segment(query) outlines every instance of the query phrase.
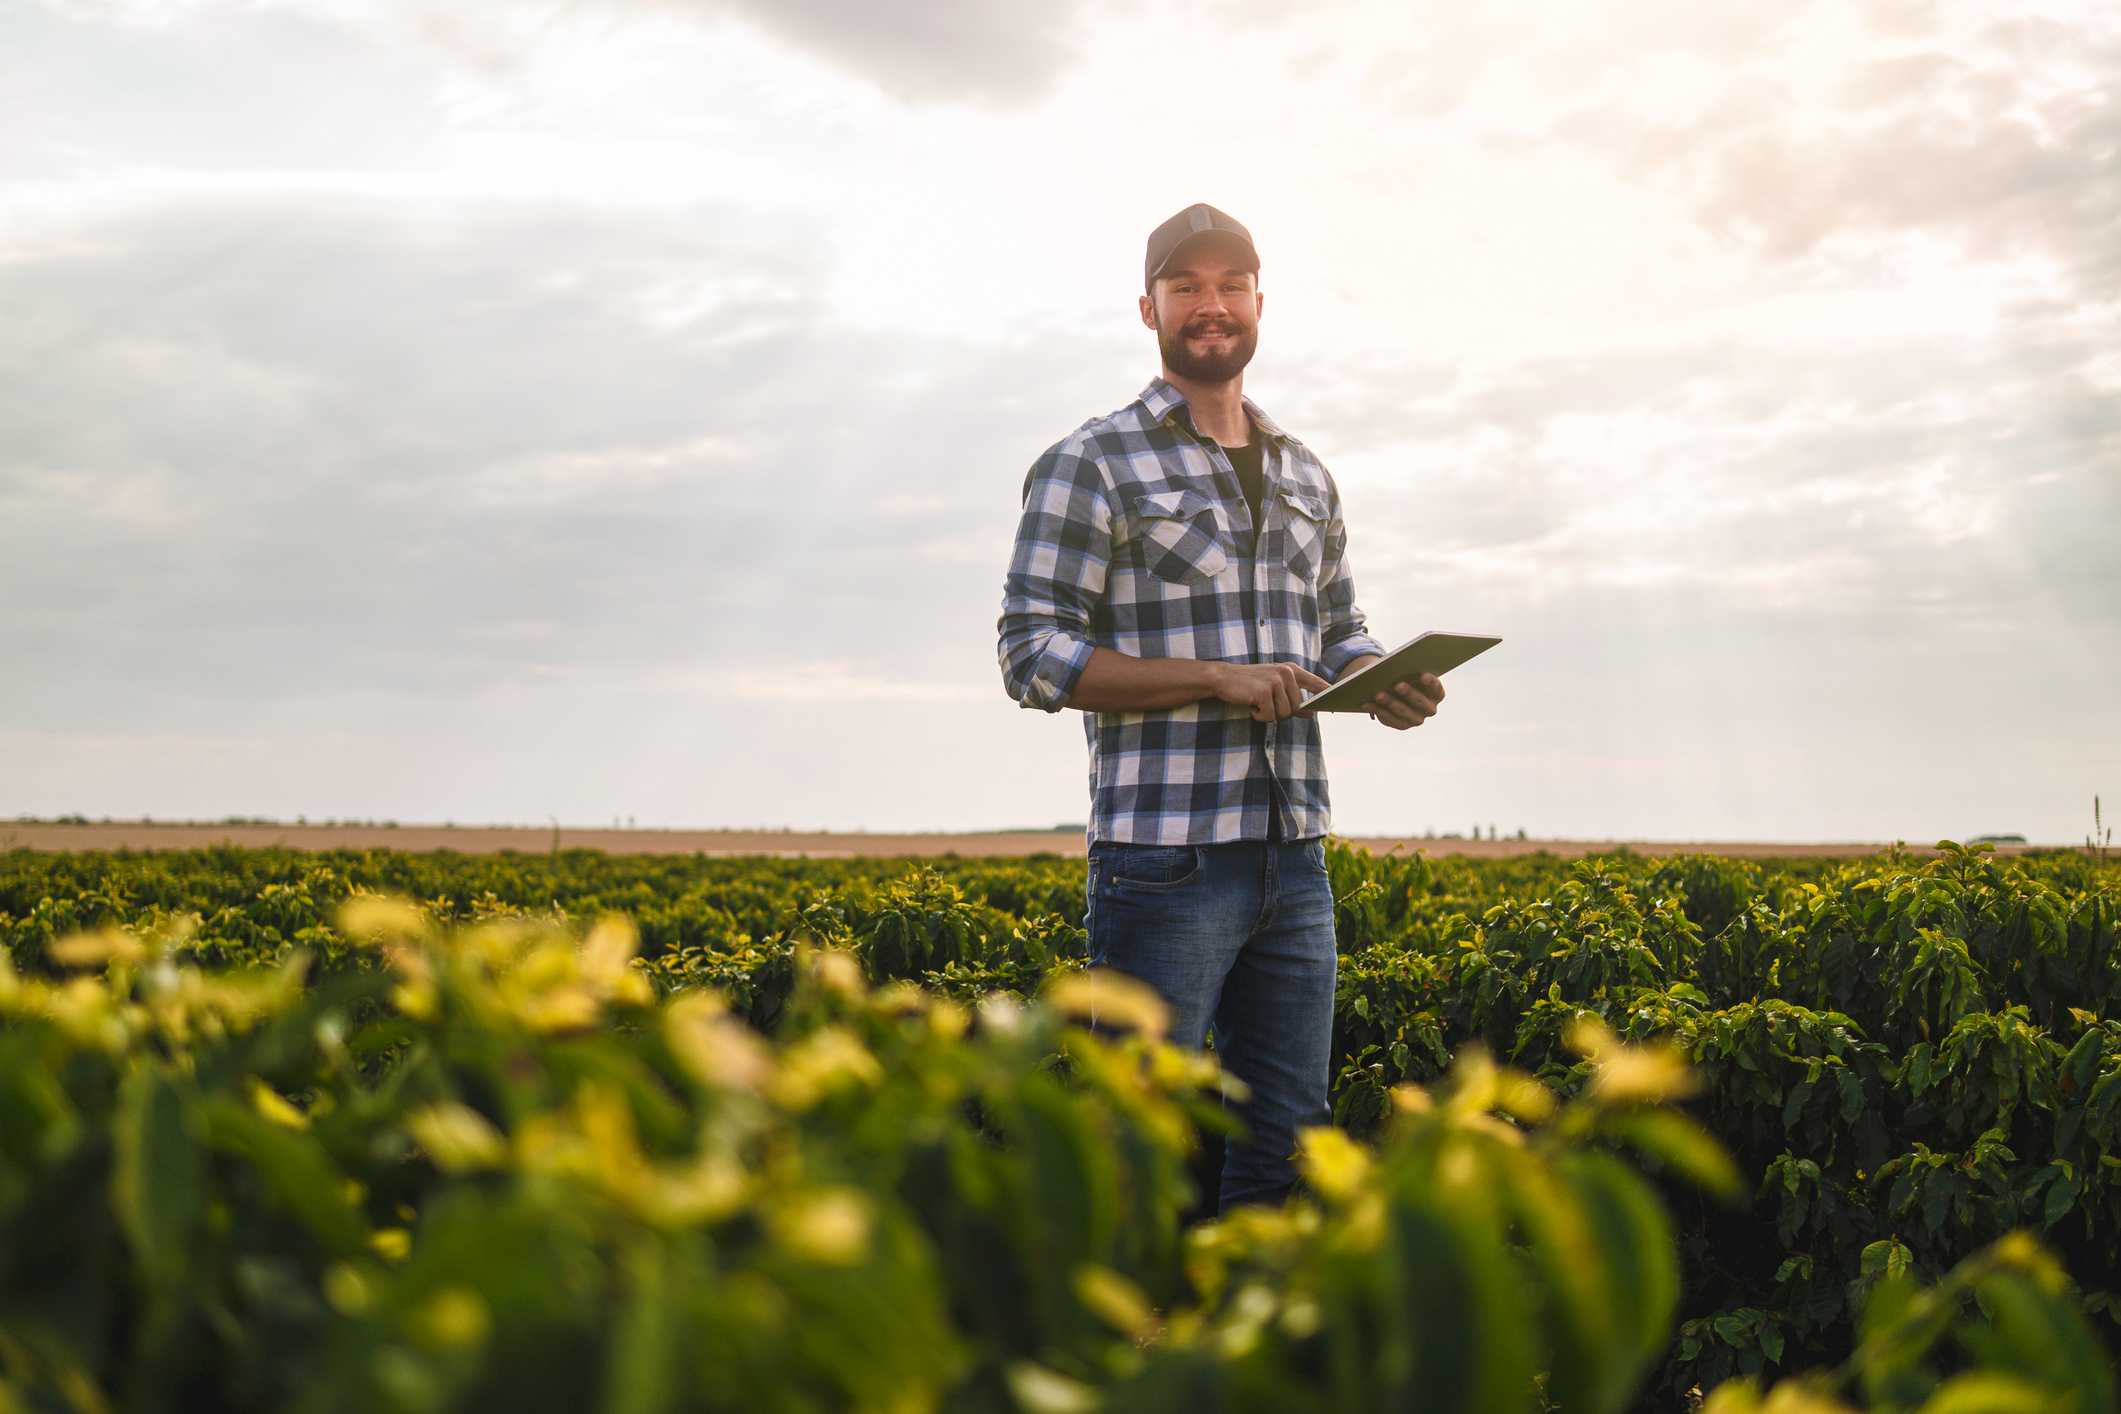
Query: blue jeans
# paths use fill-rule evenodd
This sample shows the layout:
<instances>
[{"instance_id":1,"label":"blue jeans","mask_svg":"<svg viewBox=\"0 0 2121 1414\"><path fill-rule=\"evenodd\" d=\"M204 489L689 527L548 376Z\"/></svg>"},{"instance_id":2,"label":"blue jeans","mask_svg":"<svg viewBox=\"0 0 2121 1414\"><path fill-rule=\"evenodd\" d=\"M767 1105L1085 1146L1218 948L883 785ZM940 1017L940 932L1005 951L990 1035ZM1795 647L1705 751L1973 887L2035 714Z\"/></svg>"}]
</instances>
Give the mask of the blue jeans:
<instances>
[{"instance_id":1,"label":"blue jeans","mask_svg":"<svg viewBox=\"0 0 2121 1414\"><path fill-rule=\"evenodd\" d=\"M1251 1099L1235 1107L1248 1133L1229 1139L1220 1181L1218 1212L1243 1202L1278 1203L1286 1199L1298 1178L1292 1161L1299 1127L1329 1124L1328 1086L1337 965L1334 908L1321 838L1167 846L1095 841L1089 846L1087 926L1091 965L1112 967L1148 982L1171 1007L1169 1041L1199 1049L1211 1023L1217 1061L1252 1087Z\"/></svg>"}]
</instances>

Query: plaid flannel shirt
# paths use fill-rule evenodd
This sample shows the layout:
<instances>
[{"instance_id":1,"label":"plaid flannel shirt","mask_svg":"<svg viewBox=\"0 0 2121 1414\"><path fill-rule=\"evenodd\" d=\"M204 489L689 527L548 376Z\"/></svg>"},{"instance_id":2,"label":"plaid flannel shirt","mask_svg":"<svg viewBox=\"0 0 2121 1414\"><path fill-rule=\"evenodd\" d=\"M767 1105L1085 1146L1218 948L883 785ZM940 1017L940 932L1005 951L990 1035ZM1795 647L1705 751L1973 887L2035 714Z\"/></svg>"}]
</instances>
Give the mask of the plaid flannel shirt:
<instances>
[{"instance_id":1,"label":"plaid flannel shirt","mask_svg":"<svg viewBox=\"0 0 2121 1414\"><path fill-rule=\"evenodd\" d=\"M1022 707L1054 712L1064 707L1095 645L1140 657L1295 663L1331 682L1359 655L1384 653L1356 606L1337 487L1318 458L1245 396L1242 403L1263 443L1261 523L1254 547L1250 511L1226 451L1195 427L1184 395L1159 373L1128 406L1086 423L1038 456L1022 483L1021 516L1002 595L997 656L1006 690ZM1283 840L1314 838L1330 829L1328 786L1318 716L1255 722L1246 708L1208 697L1172 709L1084 712L1091 798L1088 840L1171 845L1268 839L1269 812L1279 808Z\"/></svg>"}]
</instances>

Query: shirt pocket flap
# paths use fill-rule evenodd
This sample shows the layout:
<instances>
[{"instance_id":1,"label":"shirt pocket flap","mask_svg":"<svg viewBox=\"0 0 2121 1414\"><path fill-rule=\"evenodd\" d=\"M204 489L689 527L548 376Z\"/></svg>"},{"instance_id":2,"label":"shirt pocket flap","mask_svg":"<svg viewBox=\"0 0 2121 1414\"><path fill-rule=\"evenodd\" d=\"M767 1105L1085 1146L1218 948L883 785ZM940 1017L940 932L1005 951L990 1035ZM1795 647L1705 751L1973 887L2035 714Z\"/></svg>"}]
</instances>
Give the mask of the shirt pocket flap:
<instances>
[{"instance_id":1,"label":"shirt pocket flap","mask_svg":"<svg viewBox=\"0 0 2121 1414\"><path fill-rule=\"evenodd\" d=\"M1325 498L1322 494L1307 487L1283 483L1278 489L1281 499L1295 512L1309 519L1323 523L1329 519L1330 512Z\"/></svg>"},{"instance_id":2,"label":"shirt pocket flap","mask_svg":"<svg viewBox=\"0 0 2121 1414\"><path fill-rule=\"evenodd\" d=\"M1145 493L1136 500L1135 514L1142 519L1165 518L1189 519L1212 508L1209 500L1200 492L1188 488L1159 492Z\"/></svg>"},{"instance_id":3,"label":"shirt pocket flap","mask_svg":"<svg viewBox=\"0 0 2121 1414\"><path fill-rule=\"evenodd\" d=\"M1229 561L1220 543L1214 501L1197 490L1178 489L1145 493L1136 499L1133 512L1144 547L1144 565L1160 578L1175 584L1199 585L1222 573Z\"/></svg>"}]
</instances>

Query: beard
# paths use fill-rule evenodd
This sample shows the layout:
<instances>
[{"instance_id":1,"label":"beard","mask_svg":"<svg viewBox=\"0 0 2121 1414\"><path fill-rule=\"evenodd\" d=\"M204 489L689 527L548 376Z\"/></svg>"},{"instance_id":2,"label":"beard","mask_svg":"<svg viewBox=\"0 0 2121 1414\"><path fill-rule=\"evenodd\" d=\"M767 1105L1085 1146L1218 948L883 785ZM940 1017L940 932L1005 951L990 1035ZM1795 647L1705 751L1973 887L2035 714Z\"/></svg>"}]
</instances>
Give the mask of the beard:
<instances>
[{"instance_id":1,"label":"beard","mask_svg":"<svg viewBox=\"0 0 2121 1414\"><path fill-rule=\"evenodd\" d=\"M1225 343L1205 346L1190 341L1183 330L1169 336L1161 327L1156 331L1164 365L1181 377L1204 383L1218 383L1231 381L1246 367L1256 352L1257 329L1230 322L1221 326L1230 330L1231 336Z\"/></svg>"}]
</instances>

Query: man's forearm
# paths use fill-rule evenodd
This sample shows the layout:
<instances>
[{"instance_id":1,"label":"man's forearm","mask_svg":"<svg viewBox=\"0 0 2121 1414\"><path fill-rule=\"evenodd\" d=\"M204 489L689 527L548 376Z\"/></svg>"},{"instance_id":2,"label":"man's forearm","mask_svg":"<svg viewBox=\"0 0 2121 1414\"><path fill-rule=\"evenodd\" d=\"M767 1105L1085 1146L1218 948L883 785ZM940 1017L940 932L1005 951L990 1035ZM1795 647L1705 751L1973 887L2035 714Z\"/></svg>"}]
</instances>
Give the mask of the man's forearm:
<instances>
[{"instance_id":1,"label":"man's forearm","mask_svg":"<svg viewBox=\"0 0 2121 1414\"><path fill-rule=\"evenodd\" d=\"M1094 647L1065 705L1087 711L1129 711L1177 707L1214 695L1216 676L1226 665L1216 661L1181 658L1141 658L1101 646Z\"/></svg>"}]
</instances>

